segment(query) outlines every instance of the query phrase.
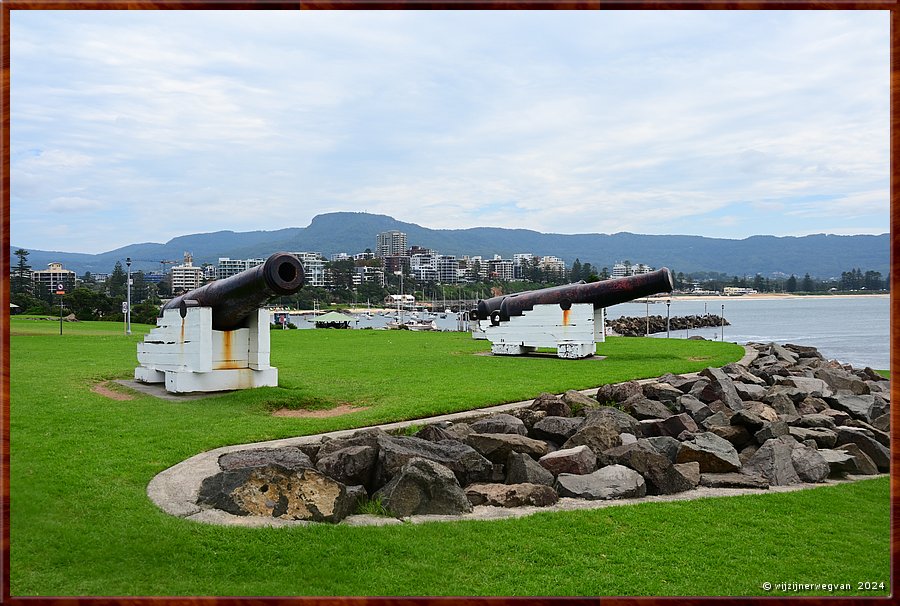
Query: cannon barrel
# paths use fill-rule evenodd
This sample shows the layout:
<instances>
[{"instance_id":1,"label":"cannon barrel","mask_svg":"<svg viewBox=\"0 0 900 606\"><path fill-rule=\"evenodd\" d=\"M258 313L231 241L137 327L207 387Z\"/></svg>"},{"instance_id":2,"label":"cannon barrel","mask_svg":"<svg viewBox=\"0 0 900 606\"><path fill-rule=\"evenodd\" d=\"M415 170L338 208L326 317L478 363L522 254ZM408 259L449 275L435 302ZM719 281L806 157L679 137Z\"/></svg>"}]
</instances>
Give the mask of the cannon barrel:
<instances>
[{"instance_id":1,"label":"cannon barrel","mask_svg":"<svg viewBox=\"0 0 900 606\"><path fill-rule=\"evenodd\" d=\"M572 304L585 303L592 303L595 309L614 305L661 292L671 292L675 286L671 271L664 267L649 273L589 283L580 282L561 286L509 294L478 301L477 306L472 313L480 320L486 320L493 316L500 321L508 321L511 316L521 316L524 311L532 310L536 304L558 304L564 309L569 309Z\"/></svg>"},{"instance_id":2,"label":"cannon barrel","mask_svg":"<svg viewBox=\"0 0 900 606\"><path fill-rule=\"evenodd\" d=\"M212 308L212 329L226 331L241 327L248 315L260 307L271 297L289 295L298 291L304 284L304 271L300 260L294 255L284 252L279 252L272 255L262 264L221 280L217 280L172 299L162 309L180 309L184 318L187 307L200 306Z\"/></svg>"}]
</instances>

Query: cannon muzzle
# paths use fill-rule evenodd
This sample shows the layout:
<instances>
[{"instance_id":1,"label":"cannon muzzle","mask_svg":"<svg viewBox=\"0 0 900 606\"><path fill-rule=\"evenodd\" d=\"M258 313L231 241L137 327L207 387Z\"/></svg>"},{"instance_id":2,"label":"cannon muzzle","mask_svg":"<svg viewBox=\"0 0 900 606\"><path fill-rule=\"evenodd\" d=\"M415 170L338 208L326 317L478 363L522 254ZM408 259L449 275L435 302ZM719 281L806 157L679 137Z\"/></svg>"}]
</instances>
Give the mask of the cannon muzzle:
<instances>
[{"instance_id":1,"label":"cannon muzzle","mask_svg":"<svg viewBox=\"0 0 900 606\"><path fill-rule=\"evenodd\" d=\"M241 327L247 317L273 296L281 296L293 294L303 286L305 279L303 267L297 256L284 252L279 252L272 255L262 264L221 280L217 280L172 299L162 309L180 309L183 318L188 307L201 306L212 308L212 329L226 331Z\"/></svg>"},{"instance_id":2,"label":"cannon muzzle","mask_svg":"<svg viewBox=\"0 0 900 606\"><path fill-rule=\"evenodd\" d=\"M561 286L510 294L479 301L472 313L480 320L507 321L514 316L520 316L526 311L532 310L536 304L559 304L562 309L569 309L573 304L584 303L592 303L595 309L614 305L661 292L671 292L675 286L671 271L664 267L653 272L591 283L580 282Z\"/></svg>"}]
</instances>

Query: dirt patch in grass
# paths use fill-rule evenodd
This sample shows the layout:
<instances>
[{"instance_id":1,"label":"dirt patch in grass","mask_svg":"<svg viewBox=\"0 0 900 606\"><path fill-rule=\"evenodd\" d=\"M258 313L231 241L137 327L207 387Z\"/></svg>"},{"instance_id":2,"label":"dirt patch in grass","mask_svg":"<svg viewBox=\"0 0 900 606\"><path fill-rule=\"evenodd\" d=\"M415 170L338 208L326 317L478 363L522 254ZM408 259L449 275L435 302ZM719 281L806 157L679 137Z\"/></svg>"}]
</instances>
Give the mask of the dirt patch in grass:
<instances>
[{"instance_id":1,"label":"dirt patch in grass","mask_svg":"<svg viewBox=\"0 0 900 606\"><path fill-rule=\"evenodd\" d=\"M691 361L697 362L710 360L712 358L709 356L695 356L693 357L689 357L688 360Z\"/></svg>"},{"instance_id":2,"label":"dirt patch in grass","mask_svg":"<svg viewBox=\"0 0 900 606\"><path fill-rule=\"evenodd\" d=\"M348 404L338 406L330 409L314 410L292 409L282 408L272 412L273 416L282 417L305 418L325 418L339 416L369 409L369 407L355 407Z\"/></svg>"},{"instance_id":3,"label":"dirt patch in grass","mask_svg":"<svg viewBox=\"0 0 900 606\"><path fill-rule=\"evenodd\" d=\"M134 399L134 396L111 389L108 381L95 384L91 389L91 391L108 398L119 401L126 401Z\"/></svg>"}]
</instances>

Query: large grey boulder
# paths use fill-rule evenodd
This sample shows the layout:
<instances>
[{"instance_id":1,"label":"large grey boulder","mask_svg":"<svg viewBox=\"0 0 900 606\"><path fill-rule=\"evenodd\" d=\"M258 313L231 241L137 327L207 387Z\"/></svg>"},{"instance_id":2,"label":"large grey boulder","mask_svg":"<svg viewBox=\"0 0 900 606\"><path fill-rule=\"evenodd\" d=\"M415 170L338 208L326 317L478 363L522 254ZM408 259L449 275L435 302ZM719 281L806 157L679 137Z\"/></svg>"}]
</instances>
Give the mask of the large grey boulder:
<instances>
[{"instance_id":1,"label":"large grey boulder","mask_svg":"<svg viewBox=\"0 0 900 606\"><path fill-rule=\"evenodd\" d=\"M888 472L890 463L890 453L888 449L872 438L864 434L862 429L843 427L837 427L837 443L838 447L850 443L854 444L871 459L880 471Z\"/></svg>"},{"instance_id":2,"label":"large grey boulder","mask_svg":"<svg viewBox=\"0 0 900 606\"><path fill-rule=\"evenodd\" d=\"M296 447L284 447L282 448L241 450L221 455L218 460L219 467L224 471L231 471L244 468L259 467L275 464L290 469L310 468L314 467L310 458Z\"/></svg>"},{"instance_id":3,"label":"large grey boulder","mask_svg":"<svg viewBox=\"0 0 900 606\"><path fill-rule=\"evenodd\" d=\"M580 498L588 500L604 500L626 498L639 498L646 495L646 484L644 479L638 472L621 465L610 465L587 475L579 475L563 473L558 476L556 484L556 490L560 496Z\"/></svg>"},{"instance_id":4,"label":"large grey boulder","mask_svg":"<svg viewBox=\"0 0 900 606\"><path fill-rule=\"evenodd\" d=\"M859 395L838 393L834 396L825 400L834 409L845 411L853 418L867 422L871 421L873 409L875 405L875 397L868 394Z\"/></svg>"},{"instance_id":5,"label":"large grey boulder","mask_svg":"<svg viewBox=\"0 0 900 606\"><path fill-rule=\"evenodd\" d=\"M675 375L671 373L660 376L658 380L662 383L666 383L678 389L683 393L687 393L697 381L698 377L688 377L680 375Z\"/></svg>"},{"instance_id":6,"label":"large grey boulder","mask_svg":"<svg viewBox=\"0 0 900 606\"><path fill-rule=\"evenodd\" d=\"M824 380L812 377L789 376L779 378L776 384L780 385L784 385L798 389L809 396L820 398L832 396L834 392Z\"/></svg>"},{"instance_id":7,"label":"large grey boulder","mask_svg":"<svg viewBox=\"0 0 900 606\"><path fill-rule=\"evenodd\" d=\"M680 445L680 442L675 438L670 436L647 437L638 440L638 444L645 444L654 451L665 456L673 463L675 462Z\"/></svg>"},{"instance_id":8,"label":"large grey boulder","mask_svg":"<svg viewBox=\"0 0 900 606\"><path fill-rule=\"evenodd\" d=\"M682 413L670 416L659 423L662 435L667 435L671 437L676 437L685 432L695 433L699 431L699 427L693 418L687 413Z\"/></svg>"},{"instance_id":9,"label":"large grey boulder","mask_svg":"<svg viewBox=\"0 0 900 606\"><path fill-rule=\"evenodd\" d=\"M375 483L375 470L377 459L377 448L365 445L358 445L344 448L318 457L316 468L326 475L346 485L363 485L368 491L372 491L376 488Z\"/></svg>"},{"instance_id":10,"label":"large grey boulder","mask_svg":"<svg viewBox=\"0 0 900 606\"><path fill-rule=\"evenodd\" d=\"M727 425L729 426L713 427L709 428L709 433L715 434L719 437L724 439L733 445L737 449L741 449L752 441L753 437L749 431L745 427L737 425Z\"/></svg>"},{"instance_id":11,"label":"large grey boulder","mask_svg":"<svg viewBox=\"0 0 900 606\"><path fill-rule=\"evenodd\" d=\"M559 450L548 454L542 457L537 462L555 476L557 476L562 473L575 474L586 474L590 473L596 469L597 456L589 447L583 445L572 448Z\"/></svg>"},{"instance_id":12,"label":"large grey boulder","mask_svg":"<svg viewBox=\"0 0 900 606\"><path fill-rule=\"evenodd\" d=\"M760 445L764 444L767 440L779 437L785 435L789 435L790 428L786 422L779 420L767 423L759 430L754 435L755 442Z\"/></svg>"},{"instance_id":13,"label":"large grey boulder","mask_svg":"<svg viewBox=\"0 0 900 606\"><path fill-rule=\"evenodd\" d=\"M854 455L844 450L830 449L819 449L818 452L828 464L830 469L830 473L834 475L849 473L854 474L859 472L859 468L857 465ZM873 464L872 468L875 473L878 473Z\"/></svg>"},{"instance_id":14,"label":"large grey boulder","mask_svg":"<svg viewBox=\"0 0 900 606\"><path fill-rule=\"evenodd\" d=\"M621 444L621 440L619 428L612 419L605 417L592 420L591 424L586 424L579 428L562 446L563 449L568 449L583 445L589 447L595 453L617 446Z\"/></svg>"},{"instance_id":15,"label":"large grey boulder","mask_svg":"<svg viewBox=\"0 0 900 606\"><path fill-rule=\"evenodd\" d=\"M836 445L837 436L834 431L820 427L812 427L810 428L793 426L789 430L789 434L801 442L811 439L816 443L817 448L832 448Z\"/></svg>"},{"instance_id":16,"label":"large grey boulder","mask_svg":"<svg viewBox=\"0 0 900 606\"><path fill-rule=\"evenodd\" d=\"M404 517L414 515L451 515L470 512L472 507L453 472L445 466L430 460L414 457L407 461L387 484L374 494L374 499L380 499L383 506L388 512L397 517Z\"/></svg>"},{"instance_id":17,"label":"large grey boulder","mask_svg":"<svg viewBox=\"0 0 900 606\"><path fill-rule=\"evenodd\" d=\"M758 431L766 424L766 420L749 410L739 410L730 418L730 424L734 426L744 426L749 432L754 433Z\"/></svg>"},{"instance_id":18,"label":"large grey boulder","mask_svg":"<svg viewBox=\"0 0 900 606\"><path fill-rule=\"evenodd\" d=\"M623 409L634 418L639 420L660 419L664 419L675 414L662 403L657 401L648 399L642 395L637 395L631 397L623 403Z\"/></svg>"},{"instance_id":19,"label":"large grey boulder","mask_svg":"<svg viewBox=\"0 0 900 606\"><path fill-rule=\"evenodd\" d=\"M351 446L371 446L377 449L379 444L379 440L392 437L388 433L379 428L368 428L356 432L349 437L344 438L328 439L323 438L317 456L319 458Z\"/></svg>"},{"instance_id":20,"label":"large grey boulder","mask_svg":"<svg viewBox=\"0 0 900 606\"><path fill-rule=\"evenodd\" d=\"M433 424L431 425L427 425L413 435L414 437L432 442L438 442L444 440L450 440L459 439L457 436L449 432L446 428Z\"/></svg>"},{"instance_id":21,"label":"large grey boulder","mask_svg":"<svg viewBox=\"0 0 900 606\"><path fill-rule=\"evenodd\" d=\"M522 453L537 458L549 453L549 448L545 442L529 438L519 434L499 433L488 434L474 433L465 437L465 443L490 461L497 463L504 463L511 452Z\"/></svg>"},{"instance_id":22,"label":"large grey boulder","mask_svg":"<svg viewBox=\"0 0 900 606\"><path fill-rule=\"evenodd\" d=\"M758 475L765 477L771 485L784 485L800 483L800 479L793 465L792 454L793 448L779 439L770 439L760 446L751 458L743 464L742 472Z\"/></svg>"},{"instance_id":23,"label":"large grey boulder","mask_svg":"<svg viewBox=\"0 0 900 606\"><path fill-rule=\"evenodd\" d=\"M765 421L772 422L779 420L778 412L770 406L761 401L752 400L744 402L744 410L745 410L759 417Z\"/></svg>"},{"instance_id":24,"label":"large grey boulder","mask_svg":"<svg viewBox=\"0 0 900 606\"><path fill-rule=\"evenodd\" d=\"M766 388L764 385L760 385L753 383L749 383L735 382L734 385L736 392L743 401L757 401L764 397L766 393Z\"/></svg>"},{"instance_id":25,"label":"large grey boulder","mask_svg":"<svg viewBox=\"0 0 900 606\"><path fill-rule=\"evenodd\" d=\"M853 469L848 472L863 475L876 475L878 472L878 468L871 458L855 443L848 443L837 446L836 450L845 452L853 457L854 461Z\"/></svg>"},{"instance_id":26,"label":"large grey boulder","mask_svg":"<svg viewBox=\"0 0 900 606\"><path fill-rule=\"evenodd\" d=\"M675 410L681 412L685 412L693 418L696 423L700 423L713 414L713 412L709 407L694 396L689 394L684 394L677 399L674 406Z\"/></svg>"},{"instance_id":27,"label":"large grey boulder","mask_svg":"<svg viewBox=\"0 0 900 606\"><path fill-rule=\"evenodd\" d=\"M732 380L721 368L709 367L699 372L700 376L706 378L709 382L708 390L704 390L705 397L701 394L700 400L707 402L717 399L722 400L730 409L736 411L743 408L742 400L736 391Z\"/></svg>"},{"instance_id":28,"label":"large grey boulder","mask_svg":"<svg viewBox=\"0 0 900 606\"><path fill-rule=\"evenodd\" d=\"M524 436L527 432L524 422L520 419L508 414L502 413L482 418L469 424L474 434L516 434Z\"/></svg>"},{"instance_id":29,"label":"large grey boulder","mask_svg":"<svg viewBox=\"0 0 900 606\"><path fill-rule=\"evenodd\" d=\"M424 458L441 464L453 471L461 485L482 481L490 481L492 474L492 463L469 446L457 441L448 440L437 442L430 442L412 437L399 436L395 437L385 435L378 438L377 443L379 447L376 475L376 484L382 485L388 482L409 461L414 458Z\"/></svg>"},{"instance_id":30,"label":"large grey boulder","mask_svg":"<svg viewBox=\"0 0 900 606\"><path fill-rule=\"evenodd\" d=\"M820 413L814 413L801 416L796 422L795 425L799 427L810 428L823 428L833 430L836 426L834 419L830 416Z\"/></svg>"},{"instance_id":31,"label":"large grey boulder","mask_svg":"<svg viewBox=\"0 0 900 606\"><path fill-rule=\"evenodd\" d=\"M532 428L531 433L532 437L543 440L548 440L558 444L562 444L574 434L584 422L585 419L580 417L570 417L548 416L536 422Z\"/></svg>"},{"instance_id":32,"label":"large grey boulder","mask_svg":"<svg viewBox=\"0 0 900 606\"><path fill-rule=\"evenodd\" d=\"M727 472L725 473L707 473L701 474L699 482L701 486L712 488L738 488L769 489L769 481L765 478L759 475L736 472Z\"/></svg>"},{"instance_id":33,"label":"large grey boulder","mask_svg":"<svg viewBox=\"0 0 900 606\"><path fill-rule=\"evenodd\" d=\"M881 431L888 433L890 432L890 413L888 412L877 417L873 419L871 423L873 427Z\"/></svg>"},{"instance_id":34,"label":"large grey boulder","mask_svg":"<svg viewBox=\"0 0 900 606\"><path fill-rule=\"evenodd\" d=\"M693 439L682 443L676 457L676 463L698 462L702 473L735 471L741 467L737 451L733 445L726 440L710 432L705 432L696 435Z\"/></svg>"},{"instance_id":35,"label":"large grey boulder","mask_svg":"<svg viewBox=\"0 0 900 606\"><path fill-rule=\"evenodd\" d=\"M608 464L616 464L623 465L640 473L645 478L648 494L672 494L689 490L695 486L688 478L673 466L672 462L666 457L642 445L635 443L608 449L598 456Z\"/></svg>"},{"instance_id":36,"label":"large grey boulder","mask_svg":"<svg viewBox=\"0 0 900 606\"><path fill-rule=\"evenodd\" d=\"M259 467L249 467L220 473L204 479L199 492L198 504L214 507L236 515L271 517L288 520L304 520L322 522L338 522L355 510L360 493L311 468L289 469L277 464L271 464Z\"/></svg>"},{"instance_id":37,"label":"large grey boulder","mask_svg":"<svg viewBox=\"0 0 900 606\"><path fill-rule=\"evenodd\" d=\"M465 493L470 503L475 506L482 505L501 507L519 507L523 506L544 507L554 504L558 501L558 496L555 490L550 486L542 484L519 483L515 484L474 484L466 487Z\"/></svg>"},{"instance_id":38,"label":"large grey boulder","mask_svg":"<svg viewBox=\"0 0 900 606\"><path fill-rule=\"evenodd\" d=\"M822 367L815 370L814 374L815 378L821 379L831 387L836 392L848 392L858 395L870 394L870 389L865 381L842 369L830 367Z\"/></svg>"},{"instance_id":39,"label":"large grey boulder","mask_svg":"<svg viewBox=\"0 0 900 606\"><path fill-rule=\"evenodd\" d=\"M799 446L791 451L791 459L795 470L800 480L804 482L815 483L824 481L830 473L831 470L828 461L815 449L804 446Z\"/></svg>"},{"instance_id":40,"label":"large grey boulder","mask_svg":"<svg viewBox=\"0 0 900 606\"><path fill-rule=\"evenodd\" d=\"M548 486L552 486L554 482L554 475L549 471L543 467L528 455L512 452L509 456L506 463L506 474L505 483L510 484L526 483L533 484L543 484Z\"/></svg>"},{"instance_id":41,"label":"large grey boulder","mask_svg":"<svg viewBox=\"0 0 900 606\"><path fill-rule=\"evenodd\" d=\"M520 408L509 413L522 421L527 431L526 435L533 437L531 434L534 425L548 416L546 412L541 410L535 410L531 408ZM564 417L556 417L559 418L566 418Z\"/></svg>"}]
</instances>

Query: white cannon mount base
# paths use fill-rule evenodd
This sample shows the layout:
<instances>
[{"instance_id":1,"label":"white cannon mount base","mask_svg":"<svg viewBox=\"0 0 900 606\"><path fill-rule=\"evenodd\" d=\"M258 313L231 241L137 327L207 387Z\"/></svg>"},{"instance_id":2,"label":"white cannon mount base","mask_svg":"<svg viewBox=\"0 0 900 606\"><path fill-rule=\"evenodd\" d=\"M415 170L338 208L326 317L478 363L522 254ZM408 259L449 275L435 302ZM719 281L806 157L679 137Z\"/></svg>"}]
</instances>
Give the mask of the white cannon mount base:
<instances>
[{"instance_id":1,"label":"white cannon mount base","mask_svg":"<svg viewBox=\"0 0 900 606\"><path fill-rule=\"evenodd\" d=\"M596 354L596 343L605 341L605 308L596 309L588 302L573 305L566 311L556 304L535 305L533 309L494 326L490 320L480 320L473 328L473 338L486 338L492 343L491 352L496 355L523 355L534 351L539 347L556 348L558 357L568 359L580 359Z\"/></svg>"},{"instance_id":2,"label":"white cannon mount base","mask_svg":"<svg viewBox=\"0 0 900 606\"><path fill-rule=\"evenodd\" d=\"M269 311L261 308L249 316L247 326L227 331L212 330L212 309L208 307L189 307L183 319L178 309L166 309L157 324L137 347L138 366L134 374L135 380L147 383L164 383L167 392L176 393L225 391L278 385L278 369L270 365Z\"/></svg>"}]
</instances>

